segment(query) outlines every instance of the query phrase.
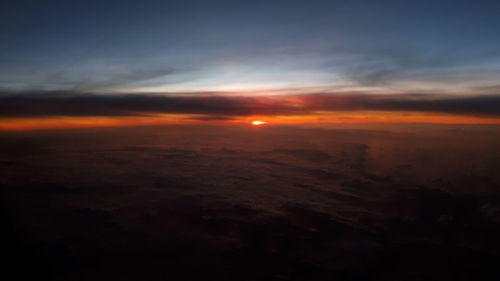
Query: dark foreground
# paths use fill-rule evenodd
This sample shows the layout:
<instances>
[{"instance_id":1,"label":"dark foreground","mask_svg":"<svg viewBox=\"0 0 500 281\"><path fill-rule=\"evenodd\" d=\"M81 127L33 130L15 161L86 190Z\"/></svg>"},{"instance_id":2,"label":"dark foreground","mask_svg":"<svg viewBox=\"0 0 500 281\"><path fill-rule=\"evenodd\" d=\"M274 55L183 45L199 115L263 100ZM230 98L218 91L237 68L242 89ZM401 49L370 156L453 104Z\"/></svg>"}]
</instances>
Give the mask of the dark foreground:
<instances>
[{"instance_id":1,"label":"dark foreground","mask_svg":"<svg viewBox=\"0 0 500 281\"><path fill-rule=\"evenodd\" d=\"M0 183L2 187L3 254L9 258L4 274L15 273L15 280L31 280L46 277L53 280L500 280L500 151L498 147L500 128L484 126L413 126L395 126L337 127L326 129L279 127L248 128L240 127L181 126L140 128L91 129L10 133L0 133Z\"/></svg>"}]
</instances>

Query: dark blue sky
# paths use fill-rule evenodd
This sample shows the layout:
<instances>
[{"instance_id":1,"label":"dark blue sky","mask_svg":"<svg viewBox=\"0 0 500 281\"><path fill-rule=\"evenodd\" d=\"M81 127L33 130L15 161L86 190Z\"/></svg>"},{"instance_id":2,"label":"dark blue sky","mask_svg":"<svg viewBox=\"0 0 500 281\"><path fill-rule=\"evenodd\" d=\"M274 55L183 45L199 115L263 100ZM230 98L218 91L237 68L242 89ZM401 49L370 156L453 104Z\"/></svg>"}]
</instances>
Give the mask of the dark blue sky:
<instances>
[{"instance_id":1,"label":"dark blue sky","mask_svg":"<svg viewBox=\"0 0 500 281\"><path fill-rule=\"evenodd\" d=\"M126 92L247 91L275 89L296 92L308 88L344 91L389 92L432 92L461 94L496 93L500 90L500 5L498 1L332 1L121 1L2 1L0 12L0 88L11 91L36 90L63 90L99 92Z\"/></svg>"}]
</instances>

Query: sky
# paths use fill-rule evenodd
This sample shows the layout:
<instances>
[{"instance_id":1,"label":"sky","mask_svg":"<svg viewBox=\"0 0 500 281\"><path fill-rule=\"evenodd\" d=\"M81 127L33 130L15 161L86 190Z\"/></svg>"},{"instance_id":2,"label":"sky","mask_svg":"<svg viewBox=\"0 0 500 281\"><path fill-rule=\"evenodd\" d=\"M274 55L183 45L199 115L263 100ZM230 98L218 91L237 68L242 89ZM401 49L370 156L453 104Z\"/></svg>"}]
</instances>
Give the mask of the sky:
<instances>
[{"instance_id":1,"label":"sky","mask_svg":"<svg viewBox=\"0 0 500 281\"><path fill-rule=\"evenodd\" d=\"M0 223L8 229L0 233L10 264L6 266L16 274L36 273L36 279L53 269L52 280L161 280L168 276L173 280L498 280L497 262L500 258L500 148L500 0L0 0Z\"/></svg>"},{"instance_id":2,"label":"sky","mask_svg":"<svg viewBox=\"0 0 500 281\"><path fill-rule=\"evenodd\" d=\"M240 121L264 116L277 122L291 121L296 122L393 121L418 122L499 123L500 91L500 4L496 1L333 1L161 1L157 0L141 1L50 1L3 1L0 18L0 103L3 128L22 128L21 124L83 120L99 119L128 120L155 119L159 122L233 120Z\"/></svg>"}]
</instances>

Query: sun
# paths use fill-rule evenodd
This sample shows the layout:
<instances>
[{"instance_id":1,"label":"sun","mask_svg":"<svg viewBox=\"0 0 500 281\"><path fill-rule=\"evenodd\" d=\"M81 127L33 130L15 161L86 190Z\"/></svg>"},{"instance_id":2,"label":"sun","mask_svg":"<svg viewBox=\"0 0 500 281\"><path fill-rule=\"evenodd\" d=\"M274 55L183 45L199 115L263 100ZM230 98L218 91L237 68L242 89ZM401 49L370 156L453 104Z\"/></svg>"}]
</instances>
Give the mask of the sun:
<instances>
[{"instance_id":1,"label":"sun","mask_svg":"<svg viewBox=\"0 0 500 281\"><path fill-rule=\"evenodd\" d=\"M255 120L251 122L251 125L255 126L259 126L262 125L267 124L267 122L258 120Z\"/></svg>"}]
</instances>

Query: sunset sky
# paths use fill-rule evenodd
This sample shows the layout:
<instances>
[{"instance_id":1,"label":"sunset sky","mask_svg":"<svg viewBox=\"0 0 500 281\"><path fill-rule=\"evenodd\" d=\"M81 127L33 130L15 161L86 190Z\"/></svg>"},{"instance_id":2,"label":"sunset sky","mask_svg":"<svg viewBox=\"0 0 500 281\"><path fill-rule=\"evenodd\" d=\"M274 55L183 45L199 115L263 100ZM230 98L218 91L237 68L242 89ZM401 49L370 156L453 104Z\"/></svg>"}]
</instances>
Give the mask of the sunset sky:
<instances>
[{"instance_id":1,"label":"sunset sky","mask_svg":"<svg viewBox=\"0 0 500 281\"><path fill-rule=\"evenodd\" d=\"M258 119L274 124L294 123L382 122L447 123L500 123L500 4L496 1L425 1L238 1L127 1L4 1L0 13L0 130L120 125L214 123L242 124Z\"/></svg>"},{"instance_id":2,"label":"sunset sky","mask_svg":"<svg viewBox=\"0 0 500 281\"><path fill-rule=\"evenodd\" d=\"M485 281L500 280L500 141L500 0L0 0L0 218L4 276L16 276L16 280L89 281L155 281L159 280L232 281L389 281Z\"/></svg>"}]
</instances>

